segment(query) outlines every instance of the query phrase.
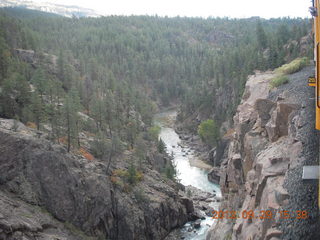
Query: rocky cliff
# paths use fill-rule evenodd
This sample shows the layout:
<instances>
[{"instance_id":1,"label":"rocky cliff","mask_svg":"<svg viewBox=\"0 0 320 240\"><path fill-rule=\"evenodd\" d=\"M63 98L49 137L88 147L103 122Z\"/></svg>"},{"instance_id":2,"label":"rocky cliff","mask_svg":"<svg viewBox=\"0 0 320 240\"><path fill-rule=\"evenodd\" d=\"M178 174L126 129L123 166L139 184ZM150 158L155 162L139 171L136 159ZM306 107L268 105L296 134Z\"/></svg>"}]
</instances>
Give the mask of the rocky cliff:
<instances>
[{"instance_id":1,"label":"rocky cliff","mask_svg":"<svg viewBox=\"0 0 320 240\"><path fill-rule=\"evenodd\" d=\"M274 72L257 73L249 78L240 104L234 117L234 127L232 131L232 139L228 148L227 156L221 164L220 183L224 199L220 210L230 213L220 217L217 225L208 231L207 240L226 239L273 239L319 239L319 214L317 206L317 182L302 182L302 166L307 165L318 165L318 151L319 145L316 131L314 129L314 89L307 86L306 80L312 73L312 67L307 67L301 71L289 76L290 82L275 89L270 89L269 81L274 77ZM299 211L306 211L308 215L305 219L299 219ZM251 210L255 213L254 217L249 217L245 215ZM237 211L238 217L231 216L230 211ZM266 211L273 212L269 217L265 216Z\"/></svg>"},{"instance_id":2,"label":"rocky cliff","mask_svg":"<svg viewBox=\"0 0 320 240\"><path fill-rule=\"evenodd\" d=\"M163 178L149 163L143 171L143 180L137 183L132 189L125 191L107 174L107 164L97 159L90 161L80 156L68 153L63 146L54 144L42 137L35 131L13 120L0 119L0 239L8 240L15 239L19 240L50 239L162 239L174 228L182 226L187 220L191 202L178 196L177 184ZM113 170L126 167L126 153L117 159L112 167Z\"/></svg>"}]
</instances>

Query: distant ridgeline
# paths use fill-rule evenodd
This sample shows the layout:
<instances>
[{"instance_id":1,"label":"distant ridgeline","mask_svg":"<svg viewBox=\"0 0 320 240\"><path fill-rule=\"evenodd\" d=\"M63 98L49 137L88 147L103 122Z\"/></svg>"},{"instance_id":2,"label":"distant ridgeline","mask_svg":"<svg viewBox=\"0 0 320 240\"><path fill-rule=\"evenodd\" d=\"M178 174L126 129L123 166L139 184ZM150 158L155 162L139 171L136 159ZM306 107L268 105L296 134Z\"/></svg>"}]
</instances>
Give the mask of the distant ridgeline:
<instances>
[{"instance_id":1,"label":"distant ridgeline","mask_svg":"<svg viewBox=\"0 0 320 240\"><path fill-rule=\"evenodd\" d=\"M115 16L96 18L67 18L24 9L7 8L0 10L0 117L18 119L25 123L34 124L39 130L50 124L52 140L64 137L66 128L69 136L70 147L77 145L79 132L86 131L117 137L132 146L136 143L143 131L150 127L156 106L166 106L173 102L180 102L182 120L198 109L203 109L210 113L215 112L214 117L218 125L231 115L241 96L247 76L257 69L265 70L277 67L290 60L302 55L311 57L312 50L307 37L311 27L308 19L290 19L286 18L266 20L257 18L241 19L215 18L169 18L142 16L119 17ZM219 108L216 100L220 95L229 97Z\"/></svg>"}]
</instances>

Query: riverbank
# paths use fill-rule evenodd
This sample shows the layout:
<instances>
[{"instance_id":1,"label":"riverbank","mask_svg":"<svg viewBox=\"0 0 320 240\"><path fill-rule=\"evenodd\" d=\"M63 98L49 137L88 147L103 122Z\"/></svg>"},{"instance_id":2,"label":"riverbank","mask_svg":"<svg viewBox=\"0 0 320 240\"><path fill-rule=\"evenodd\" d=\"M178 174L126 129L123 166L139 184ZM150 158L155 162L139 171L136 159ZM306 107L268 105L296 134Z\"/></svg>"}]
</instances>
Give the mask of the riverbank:
<instances>
[{"instance_id":1,"label":"riverbank","mask_svg":"<svg viewBox=\"0 0 320 240\"><path fill-rule=\"evenodd\" d=\"M164 143L165 143L168 154L173 157L172 161L176 167L177 173L177 177L181 184L185 186L185 191L179 191L179 196L187 202L192 200L192 208L187 211L190 211L189 217L190 221L185 226L170 233L166 240L180 239L193 240L200 240L204 239L209 228L211 226L216 222L211 218L213 210L217 210L220 204L221 194L219 186L210 182L207 175L212 166L206 163L197 157L198 154L197 149L191 149L187 142L183 141L179 136L174 129L174 125L176 116L176 112L172 110L167 112L162 112L156 115L155 122L161 127L160 136Z\"/></svg>"},{"instance_id":2,"label":"riverbank","mask_svg":"<svg viewBox=\"0 0 320 240\"><path fill-rule=\"evenodd\" d=\"M218 148L208 149L208 147L204 145L199 136L191 133L183 129L180 125L175 122L174 128L176 132L181 140L183 146L188 146L194 154L194 157L190 161L190 165L197 167L207 170L208 172L207 176L209 181L215 184L219 184L220 176L220 168L219 168L221 160L225 157L225 150L229 140L227 139L222 139L220 144Z\"/></svg>"}]
</instances>

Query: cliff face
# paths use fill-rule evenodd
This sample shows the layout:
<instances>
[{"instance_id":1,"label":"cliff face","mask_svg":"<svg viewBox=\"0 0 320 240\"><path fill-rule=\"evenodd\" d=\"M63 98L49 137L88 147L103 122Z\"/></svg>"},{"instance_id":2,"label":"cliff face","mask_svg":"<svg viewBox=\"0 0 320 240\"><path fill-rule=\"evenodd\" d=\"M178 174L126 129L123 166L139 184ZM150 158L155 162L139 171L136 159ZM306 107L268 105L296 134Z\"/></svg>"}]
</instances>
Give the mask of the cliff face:
<instances>
[{"instance_id":1,"label":"cliff face","mask_svg":"<svg viewBox=\"0 0 320 240\"><path fill-rule=\"evenodd\" d=\"M219 220L217 225L208 232L207 240L223 239L316 239L319 233L315 230L319 227L317 204L317 181L306 183L302 181L302 165L318 165L318 141L314 127L313 99L314 89L307 86L306 81L307 77L312 74L312 68L308 67L301 71L290 76L290 82L276 89L270 90L269 80L275 75L271 72L258 73L248 79L243 97L234 117L233 137L229 145L227 158L221 163L220 183L224 199L220 210L227 211L238 211L239 216L235 219L227 219L226 216ZM295 211L308 211L308 219L296 219L298 213ZM246 219L242 212L254 210L255 217ZM265 219L262 215L268 210L273 212L270 219ZM291 216L287 219L282 215L283 211L288 211Z\"/></svg>"},{"instance_id":2,"label":"cliff face","mask_svg":"<svg viewBox=\"0 0 320 240\"><path fill-rule=\"evenodd\" d=\"M191 204L186 199L182 200L177 193L176 185L172 182L164 180L150 165L144 171L144 180L138 183L132 191L126 192L122 190L110 180L110 176L106 174L106 163L96 160L90 161L75 155L66 153L65 147L53 144L42 137L37 138L35 132L21 124L14 124L12 120L1 119L0 124L0 239L85 239L78 231L70 231L74 229L81 229L85 234L98 239L158 239L163 239L172 229L183 225L187 220L187 210L185 204ZM142 190L144 194L138 194Z\"/></svg>"}]
</instances>

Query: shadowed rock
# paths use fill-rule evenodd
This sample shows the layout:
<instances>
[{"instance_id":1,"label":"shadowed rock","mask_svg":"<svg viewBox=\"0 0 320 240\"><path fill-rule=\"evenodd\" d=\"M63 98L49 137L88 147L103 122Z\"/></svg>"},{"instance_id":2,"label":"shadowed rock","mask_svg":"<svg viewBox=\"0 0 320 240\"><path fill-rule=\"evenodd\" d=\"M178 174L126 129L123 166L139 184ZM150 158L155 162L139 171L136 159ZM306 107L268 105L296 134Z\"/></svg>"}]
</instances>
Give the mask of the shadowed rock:
<instances>
[{"instance_id":1,"label":"shadowed rock","mask_svg":"<svg viewBox=\"0 0 320 240\"><path fill-rule=\"evenodd\" d=\"M37 235L41 235L45 226L49 226L51 222L60 229L56 222L35 210L21 209L21 215L31 215L30 219L16 215L9 215L4 212L8 205L5 196L1 195L1 191L10 192L10 196L17 197L23 201L21 205L41 206L56 219L62 222L67 222L84 231L87 235L111 239L162 239L174 228L182 226L188 219L187 209L193 211L189 201L181 202L176 190L172 184L164 182L158 172L154 170L147 170L144 174L144 179L137 187L143 190L149 201L138 202L131 192L126 193L113 184L110 180L110 176L106 174L106 164L98 161L90 161L72 154L66 154L63 147L51 143L43 138L37 138L25 131L25 127L20 126L19 133L0 128L0 211L2 215L0 219L0 229L15 229L17 235L22 234L21 239L35 240ZM6 235L0 239L7 239L13 232L5 230L1 233ZM64 239L63 230L56 238ZM38 233L31 237L27 237L29 232ZM4 124L7 120L1 120L0 123L6 126L11 124ZM5 205L1 205L4 200ZM65 236L69 236L66 231Z\"/></svg>"}]
</instances>

